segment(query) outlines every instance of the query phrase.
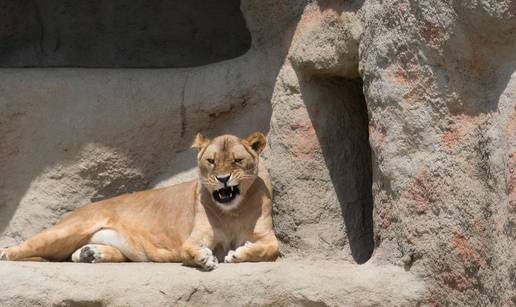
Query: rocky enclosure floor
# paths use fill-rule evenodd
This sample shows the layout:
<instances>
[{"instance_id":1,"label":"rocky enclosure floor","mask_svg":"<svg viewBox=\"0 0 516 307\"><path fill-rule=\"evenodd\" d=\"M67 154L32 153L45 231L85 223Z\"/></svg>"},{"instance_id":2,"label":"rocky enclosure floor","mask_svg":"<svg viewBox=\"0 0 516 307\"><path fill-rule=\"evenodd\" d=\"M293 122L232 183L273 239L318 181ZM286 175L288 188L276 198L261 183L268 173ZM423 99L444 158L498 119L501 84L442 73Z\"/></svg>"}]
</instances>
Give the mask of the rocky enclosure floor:
<instances>
[{"instance_id":1,"label":"rocky enclosure floor","mask_svg":"<svg viewBox=\"0 0 516 307\"><path fill-rule=\"evenodd\" d=\"M212 306L227 305L323 306L347 306L414 305L424 296L424 286L421 280L413 274L395 266L379 266L371 264L354 265L333 261L283 260L273 263L220 264L216 271L204 272L174 263L161 264L153 263L91 264L59 263L9 262L0 262L0 306L143 306L200 305L208 304Z\"/></svg>"}]
</instances>

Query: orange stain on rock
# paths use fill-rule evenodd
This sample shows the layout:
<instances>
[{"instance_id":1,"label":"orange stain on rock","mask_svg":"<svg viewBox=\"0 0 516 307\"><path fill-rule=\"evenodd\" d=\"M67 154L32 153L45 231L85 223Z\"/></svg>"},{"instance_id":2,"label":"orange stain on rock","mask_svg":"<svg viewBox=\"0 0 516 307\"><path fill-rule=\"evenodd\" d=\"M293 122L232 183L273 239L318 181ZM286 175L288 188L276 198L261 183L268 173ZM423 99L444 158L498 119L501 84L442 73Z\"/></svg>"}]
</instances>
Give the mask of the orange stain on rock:
<instances>
[{"instance_id":1,"label":"orange stain on rock","mask_svg":"<svg viewBox=\"0 0 516 307\"><path fill-rule=\"evenodd\" d=\"M374 125L370 125L369 128L369 135L373 145L380 146L381 146L385 144L386 132L384 128L380 128Z\"/></svg>"},{"instance_id":2,"label":"orange stain on rock","mask_svg":"<svg viewBox=\"0 0 516 307\"><path fill-rule=\"evenodd\" d=\"M402 196L404 199L408 200L415 205L415 209L416 213L420 214L424 214L431 208L431 204L439 198L439 194L431 180L429 172L425 169L418 174L415 179L403 193Z\"/></svg>"},{"instance_id":3,"label":"orange stain on rock","mask_svg":"<svg viewBox=\"0 0 516 307\"><path fill-rule=\"evenodd\" d=\"M428 79L424 78L420 66L412 60L405 60L405 62L387 70L386 79L394 85L404 92L402 96L403 100L402 101L404 105L411 106L416 105L418 102L423 100L429 96L429 91L432 86Z\"/></svg>"},{"instance_id":4,"label":"orange stain on rock","mask_svg":"<svg viewBox=\"0 0 516 307\"><path fill-rule=\"evenodd\" d=\"M341 18L341 14L338 13L338 8L330 6L326 9L321 10L319 6L313 7L308 7L303 13L300 20L297 23L291 42L291 47L288 53L290 55L292 51L296 48L301 38L303 33L310 30L311 28L323 26L323 22L330 22ZM329 4L333 4L331 1Z\"/></svg>"},{"instance_id":5,"label":"orange stain on rock","mask_svg":"<svg viewBox=\"0 0 516 307\"><path fill-rule=\"evenodd\" d=\"M387 72L387 80L392 82L403 87L407 87L413 85L418 79L417 69L414 64L409 63L403 66L406 66L406 68L401 67L401 65L396 66L394 69L389 69Z\"/></svg>"},{"instance_id":6,"label":"orange stain on rock","mask_svg":"<svg viewBox=\"0 0 516 307\"><path fill-rule=\"evenodd\" d=\"M291 41L291 47L289 51L289 54L294 50L302 36L303 32L308 30L316 25L320 24L323 18L321 11L314 9L307 9L303 14L301 18L298 22Z\"/></svg>"},{"instance_id":7,"label":"orange stain on rock","mask_svg":"<svg viewBox=\"0 0 516 307\"><path fill-rule=\"evenodd\" d=\"M441 143L449 147L453 147L462 141L466 135L470 133L482 122L482 118L478 116L474 117L461 114L462 115L458 115L452 116L452 122L448 124L447 131L441 135Z\"/></svg>"},{"instance_id":8,"label":"orange stain on rock","mask_svg":"<svg viewBox=\"0 0 516 307\"><path fill-rule=\"evenodd\" d=\"M296 135L293 139L291 143L294 155L303 160L314 160L314 154L318 151L320 146L313 125L310 123L304 123L298 126Z\"/></svg>"},{"instance_id":9,"label":"orange stain on rock","mask_svg":"<svg viewBox=\"0 0 516 307\"><path fill-rule=\"evenodd\" d=\"M462 274L464 273L460 272L451 271L449 272L444 272L440 274L439 275L440 279L450 288L455 289L461 292L465 291L469 289L473 286L473 282L471 278L467 278Z\"/></svg>"},{"instance_id":10,"label":"orange stain on rock","mask_svg":"<svg viewBox=\"0 0 516 307\"><path fill-rule=\"evenodd\" d=\"M463 234L457 231L453 231L451 241L455 250L456 250L459 256L465 264L479 266L486 266L486 261L481 255L477 248L468 241Z\"/></svg>"}]
</instances>

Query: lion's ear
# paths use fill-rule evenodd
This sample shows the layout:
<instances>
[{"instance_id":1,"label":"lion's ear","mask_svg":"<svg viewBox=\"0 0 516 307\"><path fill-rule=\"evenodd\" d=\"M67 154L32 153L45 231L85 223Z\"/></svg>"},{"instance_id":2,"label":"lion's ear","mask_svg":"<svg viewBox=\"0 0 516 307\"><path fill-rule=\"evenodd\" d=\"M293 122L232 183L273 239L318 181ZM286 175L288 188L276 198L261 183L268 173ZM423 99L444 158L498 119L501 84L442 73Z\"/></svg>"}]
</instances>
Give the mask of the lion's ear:
<instances>
[{"instance_id":1,"label":"lion's ear","mask_svg":"<svg viewBox=\"0 0 516 307\"><path fill-rule=\"evenodd\" d=\"M255 132L246 137L245 140L254 151L259 154L262 152L266 145L266 138L263 134L259 132Z\"/></svg>"},{"instance_id":2,"label":"lion's ear","mask_svg":"<svg viewBox=\"0 0 516 307\"><path fill-rule=\"evenodd\" d=\"M197 133L197 134L191 146L191 148L195 148L199 150L201 149L208 144L210 140L204 137L201 133Z\"/></svg>"}]
</instances>

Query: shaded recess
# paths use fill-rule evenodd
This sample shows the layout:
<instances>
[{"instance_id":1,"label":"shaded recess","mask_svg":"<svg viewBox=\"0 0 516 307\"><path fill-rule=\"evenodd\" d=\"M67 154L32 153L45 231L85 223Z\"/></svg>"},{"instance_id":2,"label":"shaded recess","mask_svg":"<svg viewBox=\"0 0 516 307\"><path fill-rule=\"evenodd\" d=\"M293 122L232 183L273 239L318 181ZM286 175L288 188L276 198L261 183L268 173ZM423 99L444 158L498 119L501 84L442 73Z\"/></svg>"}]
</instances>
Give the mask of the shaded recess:
<instances>
[{"instance_id":1,"label":"shaded recess","mask_svg":"<svg viewBox=\"0 0 516 307\"><path fill-rule=\"evenodd\" d=\"M70 0L57 1L37 0L0 0L0 67L184 67L203 65L237 57L245 53L251 46L251 37L240 9L240 0L172 0L168 1L154 0Z\"/></svg>"},{"instance_id":2,"label":"shaded recess","mask_svg":"<svg viewBox=\"0 0 516 307\"><path fill-rule=\"evenodd\" d=\"M302 87L303 98L320 144L327 168L329 170L334 190L337 196L345 226L352 257L358 263L365 263L371 256L374 249L372 179L372 168L371 151L368 138L368 117L365 99L363 95L362 79L350 80L339 77L320 76L322 77L312 77Z\"/></svg>"}]
</instances>

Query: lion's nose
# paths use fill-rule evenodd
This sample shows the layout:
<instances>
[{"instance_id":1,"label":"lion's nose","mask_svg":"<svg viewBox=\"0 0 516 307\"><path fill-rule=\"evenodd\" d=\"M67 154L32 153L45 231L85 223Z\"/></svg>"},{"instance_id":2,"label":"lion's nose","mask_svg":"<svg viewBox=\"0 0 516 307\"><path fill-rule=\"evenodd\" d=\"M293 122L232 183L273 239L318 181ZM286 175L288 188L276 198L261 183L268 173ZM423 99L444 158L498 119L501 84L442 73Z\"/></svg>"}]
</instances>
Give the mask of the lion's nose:
<instances>
[{"instance_id":1,"label":"lion's nose","mask_svg":"<svg viewBox=\"0 0 516 307\"><path fill-rule=\"evenodd\" d=\"M219 181L224 184L226 184L228 181L230 177L230 175L226 175L222 176L218 176L216 177L218 181Z\"/></svg>"}]
</instances>

